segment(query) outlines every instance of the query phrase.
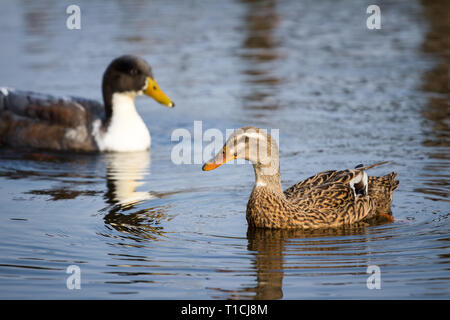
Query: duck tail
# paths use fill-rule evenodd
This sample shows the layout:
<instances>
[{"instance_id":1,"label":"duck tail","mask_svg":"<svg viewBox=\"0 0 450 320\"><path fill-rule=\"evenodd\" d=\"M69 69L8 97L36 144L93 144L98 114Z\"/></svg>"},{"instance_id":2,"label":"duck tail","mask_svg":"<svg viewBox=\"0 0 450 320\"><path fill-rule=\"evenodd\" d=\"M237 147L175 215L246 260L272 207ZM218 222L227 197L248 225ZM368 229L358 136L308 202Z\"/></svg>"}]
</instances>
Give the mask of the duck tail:
<instances>
[{"instance_id":1,"label":"duck tail","mask_svg":"<svg viewBox=\"0 0 450 320\"><path fill-rule=\"evenodd\" d=\"M365 166L362 164L357 165L355 168L356 172L357 170L357 175L350 181L350 185L353 190L355 194L355 196L358 194L364 195L364 196L368 195L369 184L368 181L368 176L366 172L365 171L375 167L383 165L388 163L391 161L382 161L371 165Z\"/></svg>"},{"instance_id":2,"label":"duck tail","mask_svg":"<svg viewBox=\"0 0 450 320\"><path fill-rule=\"evenodd\" d=\"M397 173L391 172L390 174L383 176L379 177L373 176L369 177L368 181L369 185L369 196L374 200L375 208L375 216L382 220L394 221L390 207L392 202L394 190L399 186L399 181L394 179L397 177Z\"/></svg>"},{"instance_id":3,"label":"duck tail","mask_svg":"<svg viewBox=\"0 0 450 320\"><path fill-rule=\"evenodd\" d=\"M383 162L378 162L374 164L366 166L365 166L362 164L357 165L355 168L356 170L360 170L363 171L371 169L375 167L383 165L392 162L390 161L381 161Z\"/></svg>"},{"instance_id":4,"label":"duck tail","mask_svg":"<svg viewBox=\"0 0 450 320\"><path fill-rule=\"evenodd\" d=\"M381 177L373 176L369 176L365 182L368 183L362 187L365 187L369 196L373 200L374 206L374 214L371 216L378 221L394 221L390 207L392 202L393 194L394 190L398 187L400 181L396 180L397 174L398 173L392 172L391 173ZM361 174L366 174L365 170L367 170L392 162L390 161L382 161L371 165L365 166L361 164L355 167L355 169L363 173Z\"/></svg>"}]
</instances>

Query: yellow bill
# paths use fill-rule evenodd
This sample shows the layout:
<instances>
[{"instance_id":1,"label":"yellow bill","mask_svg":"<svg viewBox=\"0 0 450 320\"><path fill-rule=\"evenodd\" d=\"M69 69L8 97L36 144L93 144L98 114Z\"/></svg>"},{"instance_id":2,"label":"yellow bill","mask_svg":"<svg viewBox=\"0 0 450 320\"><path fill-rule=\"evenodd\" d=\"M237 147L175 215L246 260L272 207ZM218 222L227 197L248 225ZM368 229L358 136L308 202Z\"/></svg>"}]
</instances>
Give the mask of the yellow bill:
<instances>
[{"instance_id":1,"label":"yellow bill","mask_svg":"<svg viewBox=\"0 0 450 320\"><path fill-rule=\"evenodd\" d=\"M175 103L160 89L157 83L153 78L147 77L147 86L144 91L145 94L151 97L159 103L169 107L174 107Z\"/></svg>"}]
</instances>

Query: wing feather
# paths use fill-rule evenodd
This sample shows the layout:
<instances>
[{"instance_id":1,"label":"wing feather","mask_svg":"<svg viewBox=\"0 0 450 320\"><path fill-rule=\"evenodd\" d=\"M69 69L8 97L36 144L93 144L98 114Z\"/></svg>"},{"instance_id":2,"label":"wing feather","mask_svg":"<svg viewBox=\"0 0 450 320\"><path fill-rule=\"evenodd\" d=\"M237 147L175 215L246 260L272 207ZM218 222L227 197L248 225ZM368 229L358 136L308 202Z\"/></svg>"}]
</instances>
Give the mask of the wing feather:
<instances>
[{"instance_id":1,"label":"wing feather","mask_svg":"<svg viewBox=\"0 0 450 320\"><path fill-rule=\"evenodd\" d=\"M30 147L63 150L95 151L97 147L91 135L93 122L99 120L103 123L103 107L98 101L73 97L56 97L51 95L5 88L0 88L0 138L2 142L12 146Z\"/></svg>"}]
</instances>

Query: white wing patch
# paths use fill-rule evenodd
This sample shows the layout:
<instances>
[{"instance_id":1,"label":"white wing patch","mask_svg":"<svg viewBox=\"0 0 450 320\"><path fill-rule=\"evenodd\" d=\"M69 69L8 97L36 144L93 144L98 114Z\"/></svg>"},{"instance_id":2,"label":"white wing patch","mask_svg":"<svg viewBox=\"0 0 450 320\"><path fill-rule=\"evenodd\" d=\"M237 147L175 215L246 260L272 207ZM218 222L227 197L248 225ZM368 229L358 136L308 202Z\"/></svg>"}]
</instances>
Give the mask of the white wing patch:
<instances>
[{"instance_id":1,"label":"white wing patch","mask_svg":"<svg viewBox=\"0 0 450 320\"><path fill-rule=\"evenodd\" d=\"M362 174L358 175L349 182L349 184L353 192L356 200L356 194L357 196L355 185L360 185L362 182L362 186L364 189L364 195L367 195L368 193L368 177L366 172L364 171L363 170Z\"/></svg>"}]
</instances>

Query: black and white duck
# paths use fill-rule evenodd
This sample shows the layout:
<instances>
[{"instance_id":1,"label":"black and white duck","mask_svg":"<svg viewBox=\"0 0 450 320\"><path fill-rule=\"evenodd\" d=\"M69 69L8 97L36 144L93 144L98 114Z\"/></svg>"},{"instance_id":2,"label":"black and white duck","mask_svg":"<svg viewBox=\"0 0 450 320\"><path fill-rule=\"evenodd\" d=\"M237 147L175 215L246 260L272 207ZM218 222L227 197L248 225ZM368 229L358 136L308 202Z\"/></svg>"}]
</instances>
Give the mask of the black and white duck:
<instances>
[{"instance_id":1,"label":"black and white duck","mask_svg":"<svg viewBox=\"0 0 450 320\"><path fill-rule=\"evenodd\" d=\"M174 102L160 89L153 76L151 68L145 60L139 57L131 55L124 55L113 60L109 65L104 73L102 83L103 104L98 101L71 96L63 97L56 97L51 95L0 87L0 144L8 145L14 147L28 147L64 151L87 152L126 152L146 150L150 148L151 141L150 132L135 107L135 96L146 94L161 104L171 108L175 106Z\"/></svg>"}]
</instances>

